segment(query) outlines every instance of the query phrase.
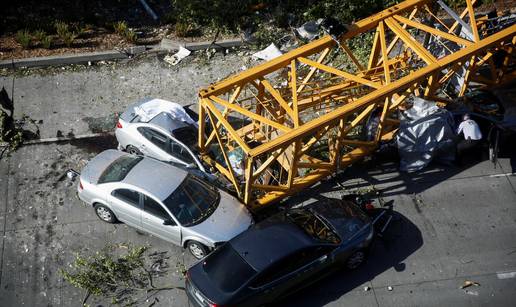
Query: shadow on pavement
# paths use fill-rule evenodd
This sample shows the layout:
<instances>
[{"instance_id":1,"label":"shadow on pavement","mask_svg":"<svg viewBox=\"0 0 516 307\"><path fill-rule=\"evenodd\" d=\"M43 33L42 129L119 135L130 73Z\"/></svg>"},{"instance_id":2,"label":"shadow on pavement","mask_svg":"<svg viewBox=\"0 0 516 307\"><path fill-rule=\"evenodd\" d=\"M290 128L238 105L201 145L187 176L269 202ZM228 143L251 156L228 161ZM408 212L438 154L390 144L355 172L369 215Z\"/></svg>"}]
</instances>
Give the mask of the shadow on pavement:
<instances>
[{"instance_id":1,"label":"shadow on pavement","mask_svg":"<svg viewBox=\"0 0 516 307\"><path fill-rule=\"evenodd\" d=\"M93 138L73 139L68 142L72 145L89 153L99 153L105 150L110 149L117 149L118 143L115 136L111 134L107 134L99 136Z\"/></svg>"},{"instance_id":2,"label":"shadow on pavement","mask_svg":"<svg viewBox=\"0 0 516 307\"><path fill-rule=\"evenodd\" d=\"M401 214L394 212L395 219L391 226L387 229L383 239L377 238L373 245L367 261L363 266L353 271L340 270L318 282L309 286L301 291L288 297L281 301L276 303L275 306L322 306L339 299L343 295L371 280L388 269L393 268L397 271L404 271L405 267L404 260L423 245L423 241L421 233L417 226Z\"/></svg>"}]
</instances>

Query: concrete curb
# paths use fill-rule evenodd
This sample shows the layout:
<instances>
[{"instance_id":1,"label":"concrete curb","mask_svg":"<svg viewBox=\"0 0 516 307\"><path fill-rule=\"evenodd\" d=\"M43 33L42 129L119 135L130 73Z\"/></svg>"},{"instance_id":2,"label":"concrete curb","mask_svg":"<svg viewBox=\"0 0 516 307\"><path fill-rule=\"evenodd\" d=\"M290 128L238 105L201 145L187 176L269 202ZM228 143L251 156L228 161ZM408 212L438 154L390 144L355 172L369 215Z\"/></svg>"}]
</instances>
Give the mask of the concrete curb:
<instances>
[{"instance_id":1,"label":"concrete curb","mask_svg":"<svg viewBox=\"0 0 516 307\"><path fill-rule=\"evenodd\" d=\"M11 68L32 67L53 66L57 66L73 64L82 64L90 62L104 61L126 59L142 53L146 51L148 47L144 46L133 46L120 51L116 50L76 54L62 55L43 57L8 60L0 61L0 68Z\"/></svg>"},{"instance_id":2,"label":"concrete curb","mask_svg":"<svg viewBox=\"0 0 516 307\"><path fill-rule=\"evenodd\" d=\"M85 64L89 62L107 61L116 60L127 59L139 54L146 52L166 53L173 50L178 50L181 45L191 51L203 50L210 47L217 49L236 47L242 46L245 42L240 39L235 39L223 40L215 42L192 42L194 43L179 42L168 39L163 39L159 45L153 46L135 46L129 47L123 50L115 50L86 53L62 55L51 56L8 60L0 61L0 68L11 68L34 67L57 66L76 64Z\"/></svg>"},{"instance_id":3,"label":"concrete curb","mask_svg":"<svg viewBox=\"0 0 516 307\"><path fill-rule=\"evenodd\" d=\"M105 132L101 133L95 133L80 135L72 137L56 137L41 139L37 139L33 140L25 141L21 144L21 146L32 145L61 142L76 140L94 138L105 136L113 136L115 132ZM5 147L9 145L6 143L1 143L0 141L0 147Z\"/></svg>"},{"instance_id":4,"label":"concrete curb","mask_svg":"<svg viewBox=\"0 0 516 307\"><path fill-rule=\"evenodd\" d=\"M239 39L220 40L213 43L211 42L194 42L190 43L186 42L180 42L168 39L162 39L162 40L159 46L161 49L168 50L178 50L180 46L181 46L191 51L195 51L202 50L209 48L222 49L224 48L239 47L246 43L243 40Z\"/></svg>"}]
</instances>

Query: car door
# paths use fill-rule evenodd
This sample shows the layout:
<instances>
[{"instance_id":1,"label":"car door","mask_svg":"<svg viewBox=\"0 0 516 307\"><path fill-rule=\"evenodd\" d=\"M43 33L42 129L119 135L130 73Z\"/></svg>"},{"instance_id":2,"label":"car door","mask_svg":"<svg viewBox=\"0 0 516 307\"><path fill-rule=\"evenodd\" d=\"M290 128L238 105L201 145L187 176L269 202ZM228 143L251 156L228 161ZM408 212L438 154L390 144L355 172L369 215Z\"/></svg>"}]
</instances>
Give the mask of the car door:
<instances>
[{"instance_id":1,"label":"car door","mask_svg":"<svg viewBox=\"0 0 516 307\"><path fill-rule=\"evenodd\" d=\"M299 251L289 256L267 269L252 282L250 287L255 294L253 298L249 298L257 304L267 304L295 291L318 279L319 275L323 275L331 267L332 257L329 255L334 248L333 246L322 246L313 246Z\"/></svg>"},{"instance_id":2,"label":"car door","mask_svg":"<svg viewBox=\"0 0 516 307\"><path fill-rule=\"evenodd\" d=\"M142 228L141 218L142 208L140 202L140 193L136 191L126 188L120 188L112 191L108 199L111 208L119 220L133 227L140 229Z\"/></svg>"},{"instance_id":3,"label":"car door","mask_svg":"<svg viewBox=\"0 0 516 307\"><path fill-rule=\"evenodd\" d=\"M155 129L148 127L138 127L137 130L143 137L145 141L141 143L140 147L138 149L145 155L152 157L156 159L165 161L170 159L170 145L167 136L160 132Z\"/></svg>"},{"instance_id":4,"label":"car door","mask_svg":"<svg viewBox=\"0 0 516 307\"><path fill-rule=\"evenodd\" d=\"M178 142L173 139L170 139L171 149L171 151L172 155L180 160L182 164L187 165L194 164L198 168L198 164L193 155L187 148L186 146Z\"/></svg>"},{"instance_id":5,"label":"car door","mask_svg":"<svg viewBox=\"0 0 516 307\"><path fill-rule=\"evenodd\" d=\"M181 228L173 218L169 214L161 204L152 198L142 193L143 212L142 210L142 222L143 230L172 243L179 245L181 245ZM165 221L169 221L171 225L164 225Z\"/></svg>"}]
</instances>

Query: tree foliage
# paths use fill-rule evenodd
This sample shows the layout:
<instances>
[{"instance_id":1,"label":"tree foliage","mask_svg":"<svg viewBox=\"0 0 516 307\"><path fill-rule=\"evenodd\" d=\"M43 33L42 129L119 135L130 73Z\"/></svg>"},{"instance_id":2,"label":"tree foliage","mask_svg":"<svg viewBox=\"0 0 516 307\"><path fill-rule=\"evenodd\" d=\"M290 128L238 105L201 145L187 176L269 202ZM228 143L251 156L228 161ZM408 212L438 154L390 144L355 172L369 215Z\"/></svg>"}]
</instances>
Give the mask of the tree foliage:
<instances>
[{"instance_id":1,"label":"tree foliage","mask_svg":"<svg viewBox=\"0 0 516 307\"><path fill-rule=\"evenodd\" d=\"M163 287L156 287L152 278L164 275L168 266L165 261L164 253L160 253L146 254L148 247L144 246L128 247L126 254L118 255L114 255L114 246L108 246L90 256L82 256L77 254L71 266L71 270L67 270L61 269L60 272L65 280L74 286L85 290L90 294L111 298L113 302L120 303L131 304L135 302L135 298L134 293L140 291L146 292L173 289L184 289L180 287L169 286Z\"/></svg>"}]
</instances>

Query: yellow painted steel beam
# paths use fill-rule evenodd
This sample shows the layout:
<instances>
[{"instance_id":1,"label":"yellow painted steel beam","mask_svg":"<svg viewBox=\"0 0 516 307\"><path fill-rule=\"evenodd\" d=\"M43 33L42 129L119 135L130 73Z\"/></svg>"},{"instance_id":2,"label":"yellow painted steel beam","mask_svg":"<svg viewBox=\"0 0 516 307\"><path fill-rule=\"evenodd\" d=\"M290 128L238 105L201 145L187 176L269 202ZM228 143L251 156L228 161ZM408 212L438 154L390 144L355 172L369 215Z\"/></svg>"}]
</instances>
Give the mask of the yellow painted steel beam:
<instances>
[{"instance_id":1,"label":"yellow painted steel beam","mask_svg":"<svg viewBox=\"0 0 516 307\"><path fill-rule=\"evenodd\" d=\"M292 60L291 63L290 79L291 78L290 84L292 91L292 110L293 112L292 117L294 128L298 128L300 123L298 106L297 75L296 60Z\"/></svg>"},{"instance_id":2,"label":"yellow painted steel beam","mask_svg":"<svg viewBox=\"0 0 516 307\"><path fill-rule=\"evenodd\" d=\"M252 177L256 178L257 177L261 175L270 165L273 162L285 151L286 147L285 148L281 148L272 153L258 168L257 170L252 173Z\"/></svg>"},{"instance_id":3,"label":"yellow painted steel beam","mask_svg":"<svg viewBox=\"0 0 516 307\"><path fill-rule=\"evenodd\" d=\"M400 37L400 39L428 64L435 63L437 60L433 55L418 42L391 17L386 19L385 18L385 22L390 29Z\"/></svg>"},{"instance_id":4,"label":"yellow painted steel beam","mask_svg":"<svg viewBox=\"0 0 516 307\"><path fill-rule=\"evenodd\" d=\"M236 85L241 85L253 80L257 79L289 64L291 60L317 53L329 47L333 47L335 44L334 40L328 35L291 51L272 60L250 69L238 75L234 76L201 90L199 94L203 98L218 94ZM357 34L366 32L376 27L378 23L388 17L400 14L415 7L431 2L433 0L408 0L394 6L381 12L361 20L349 26L348 31L338 39L343 40L355 37Z\"/></svg>"},{"instance_id":5,"label":"yellow painted steel beam","mask_svg":"<svg viewBox=\"0 0 516 307\"><path fill-rule=\"evenodd\" d=\"M475 41L476 42L478 42L480 39L478 28L476 21L476 19L472 3L471 1L466 1L467 8L469 17L470 25L470 26L472 30Z\"/></svg>"},{"instance_id":6,"label":"yellow painted steel beam","mask_svg":"<svg viewBox=\"0 0 516 307\"><path fill-rule=\"evenodd\" d=\"M303 63L327 72L362 84L374 88L378 88L382 86L377 83L372 81L337 69L333 67L322 64L303 57L299 57L298 60Z\"/></svg>"},{"instance_id":7,"label":"yellow painted steel beam","mask_svg":"<svg viewBox=\"0 0 516 307\"><path fill-rule=\"evenodd\" d=\"M308 82L310 81L317 69L316 67L312 67L307 75L303 80L301 84L297 90L298 93L301 93ZM317 63L322 63L326 57L329 53L331 49L329 48L327 48L323 50L317 60Z\"/></svg>"},{"instance_id":8,"label":"yellow painted steel beam","mask_svg":"<svg viewBox=\"0 0 516 307\"><path fill-rule=\"evenodd\" d=\"M198 106L199 117L198 130L198 146L200 150L201 154L202 153L206 151L205 142L205 134L204 136L205 130L205 118L206 116L202 99L199 99Z\"/></svg>"},{"instance_id":9,"label":"yellow painted steel beam","mask_svg":"<svg viewBox=\"0 0 516 307\"><path fill-rule=\"evenodd\" d=\"M423 24L408 19L402 16L395 15L394 18L398 21L402 23L406 24L411 27L416 28L421 30L446 39L462 45L467 46L472 44L472 42L468 40L462 38L436 29Z\"/></svg>"},{"instance_id":10,"label":"yellow painted steel beam","mask_svg":"<svg viewBox=\"0 0 516 307\"><path fill-rule=\"evenodd\" d=\"M344 115L346 115L358 108L363 107L373 102L377 101L409 87L415 83L427 77L435 71L441 70L458 61L463 60L484 49L499 43L504 40L511 39L516 30L516 24L484 39L477 43L466 47L458 51L424 67L398 80L392 82L390 85L382 87L358 99L354 102L341 107L317 119L307 123L297 129L290 131L267 143L254 148L249 152L251 156L257 156L270 150L274 150L307 135L312 131L317 131L322 127L331 124Z\"/></svg>"},{"instance_id":11,"label":"yellow painted steel beam","mask_svg":"<svg viewBox=\"0 0 516 307\"><path fill-rule=\"evenodd\" d=\"M293 111L285 100L281 95L270 83L270 82L264 79L259 80L264 86L265 88L275 99L287 113L292 119L293 117Z\"/></svg>"},{"instance_id":12,"label":"yellow painted steel beam","mask_svg":"<svg viewBox=\"0 0 516 307\"><path fill-rule=\"evenodd\" d=\"M325 62L331 47L335 47L334 41L322 39L297 49L278 58L224 81L220 82L201 92L202 103L217 125L226 128L228 140L221 138L222 145L230 149L240 146L246 155L245 182L236 182L237 191L243 191L244 203L254 207L279 200L283 197L297 192L338 169L362 158L376 148L380 141L392 139L399 121L389 118L389 114L401 107L407 96L423 94L431 99L448 100L436 96L451 77L467 60L473 63L465 68L465 83L460 94L464 92L470 80L476 80L475 67L486 64L500 78L504 76L503 70L513 58L504 58L504 67L499 69L493 65L489 47L513 51L510 39L514 40L516 25L476 42L471 42L448 32L437 30L418 22L417 11L430 2L413 0L406 2L358 22L350 27L350 31L341 37L344 53L353 55L352 50L346 50L345 40L377 28L376 48L378 52L371 68L352 73L343 71ZM405 29L410 27L461 45L462 49L457 51L448 49L449 54L437 59ZM380 123L376 129L376 136L373 141L364 141L351 136L358 125L362 124L372 111L381 107ZM231 127L224 114L220 114L215 105L250 118L252 123L236 131ZM228 101L218 96L229 95L237 86L243 88L249 85L258 89L258 94L247 88L244 97ZM278 89L264 79L265 75L279 71L278 82L286 78L286 87ZM389 57L391 49L396 45L406 49ZM317 158L320 147L329 154L321 160ZM414 66L412 60L416 55L428 64L421 67L419 59ZM387 33L386 26L395 33L394 37ZM309 151L314 144L319 144L316 151ZM224 176L231 176L229 170L223 169ZM311 67L298 66L300 62ZM219 170L223 167L214 162ZM389 45L386 38L392 39Z\"/></svg>"},{"instance_id":13,"label":"yellow painted steel beam","mask_svg":"<svg viewBox=\"0 0 516 307\"><path fill-rule=\"evenodd\" d=\"M251 151L248 145L242 140L238 134L232 127L229 123L222 115L219 110L205 99L203 105L213 113L217 119L217 120L221 122L224 127L228 132L236 143L247 153Z\"/></svg>"},{"instance_id":14,"label":"yellow painted steel beam","mask_svg":"<svg viewBox=\"0 0 516 307\"><path fill-rule=\"evenodd\" d=\"M384 24L383 22L380 22L378 26L379 38L380 38L381 52L384 71L385 83L388 84L392 81L391 80L390 71L388 63L388 57L386 39L386 35L385 31Z\"/></svg>"},{"instance_id":15,"label":"yellow painted steel beam","mask_svg":"<svg viewBox=\"0 0 516 307\"><path fill-rule=\"evenodd\" d=\"M370 69L376 67L376 63L378 62L378 57L380 53L380 34L378 30L378 28L375 32L374 39L373 37L373 42L370 54L367 68Z\"/></svg>"},{"instance_id":16,"label":"yellow painted steel beam","mask_svg":"<svg viewBox=\"0 0 516 307\"><path fill-rule=\"evenodd\" d=\"M215 133L222 153L227 166L227 170L229 174L229 178L234 186L239 196L241 198L241 194L239 186L237 182L236 181L235 175L232 168L223 143L220 135L217 128L216 127L216 123L211 112L207 112L208 115L210 119L211 123L214 128Z\"/></svg>"},{"instance_id":17,"label":"yellow painted steel beam","mask_svg":"<svg viewBox=\"0 0 516 307\"><path fill-rule=\"evenodd\" d=\"M456 20L453 25L450 28L448 32L450 33L454 32L457 27L459 24L458 20L457 22ZM459 16L462 20L468 13L468 9L467 6ZM471 0L471 4L474 5L476 4L476 0Z\"/></svg>"},{"instance_id":18,"label":"yellow painted steel beam","mask_svg":"<svg viewBox=\"0 0 516 307\"><path fill-rule=\"evenodd\" d=\"M228 102L216 96L211 96L210 99L219 104L229 109L231 109L249 117L250 118L271 126L277 129L287 132L291 130L291 128L284 126L262 116L256 114L239 106L235 104L231 104Z\"/></svg>"},{"instance_id":19,"label":"yellow painted steel beam","mask_svg":"<svg viewBox=\"0 0 516 307\"><path fill-rule=\"evenodd\" d=\"M387 49L387 54L389 54L395 46L399 39L399 36L396 35L389 45ZM415 16L418 11L418 9L419 8L415 7L410 14L408 18L410 20L412 20ZM402 28L405 29L406 29L407 25L403 23ZM381 64L381 60L383 59L380 59L380 61L377 65Z\"/></svg>"},{"instance_id":20,"label":"yellow painted steel beam","mask_svg":"<svg viewBox=\"0 0 516 307\"><path fill-rule=\"evenodd\" d=\"M364 69L364 67L362 65L354 55L352 51L350 49L345 42L344 42L340 44L340 45L345 52L350 58L351 60L355 65L359 71L363 71Z\"/></svg>"}]
</instances>

